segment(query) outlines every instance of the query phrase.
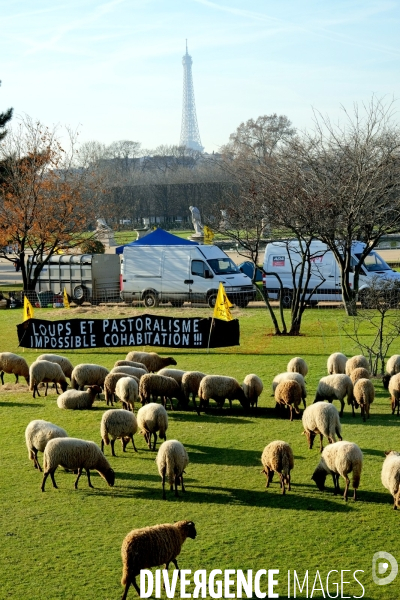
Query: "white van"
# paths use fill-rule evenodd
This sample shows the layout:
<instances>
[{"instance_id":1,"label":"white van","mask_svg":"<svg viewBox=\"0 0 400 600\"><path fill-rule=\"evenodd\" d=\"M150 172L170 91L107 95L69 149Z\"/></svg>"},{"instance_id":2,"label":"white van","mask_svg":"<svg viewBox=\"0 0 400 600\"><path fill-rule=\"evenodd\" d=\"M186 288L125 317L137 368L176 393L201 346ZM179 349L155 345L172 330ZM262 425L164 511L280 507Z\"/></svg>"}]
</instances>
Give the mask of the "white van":
<instances>
[{"instance_id":1,"label":"white van","mask_svg":"<svg viewBox=\"0 0 400 600\"><path fill-rule=\"evenodd\" d=\"M246 307L249 301L254 300L256 291L250 278L243 274L231 259L219 248L213 245L159 246L132 245L124 247L122 268L121 297L124 301L143 300L147 307L155 307L161 302L170 302L174 306L182 306L184 302L207 302L210 307L214 307L220 282L222 282L231 302L241 307Z\"/></svg>"},{"instance_id":2,"label":"white van","mask_svg":"<svg viewBox=\"0 0 400 600\"><path fill-rule=\"evenodd\" d=\"M312 242L310 249L312 260L311 276L306 292L311 293L315 286L320 285L310 299L310 304L316 304L320 301L342 301L341 286L341 275L339 267L333 254L324 243L316 240ZM283 288L283 306L287 308L291 306L293 295L293 281L292 270L301 260L299 253L299 244L297 240L290 240L286 242L276 242L268 244L265 251L263 270L269 273L277 273L282 280ZM394 279L400 279L400 273L394 272L376 251L372 251L365 260L360 273L359 282L359 293L369 288L372 277L379 276ZM264 274L263 285L271 299L278 299L280 292L279 282L275 276ZM353 266L357 264L365 245L360 242L354 242L352 248L352 262Z\"/></svg>"}]
</instances>

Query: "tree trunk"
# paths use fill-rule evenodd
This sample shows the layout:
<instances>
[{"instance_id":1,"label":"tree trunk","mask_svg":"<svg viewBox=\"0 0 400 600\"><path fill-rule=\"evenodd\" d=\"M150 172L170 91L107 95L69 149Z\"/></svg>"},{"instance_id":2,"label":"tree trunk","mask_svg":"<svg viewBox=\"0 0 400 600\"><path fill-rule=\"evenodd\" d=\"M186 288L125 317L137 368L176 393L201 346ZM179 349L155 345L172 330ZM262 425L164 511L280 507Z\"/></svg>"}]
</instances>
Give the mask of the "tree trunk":
<instances>
[{"instance_id":1,"label":"tree trunk","mask_svg":"<svg viewBox=\"0 0 400 600\"><path fill-rule=\"evenodd\" d=\"M343 301L347 316L357 316L356 295L355 291L351 288L347 277L345 278L343 273L342 277L342 281L341 285Z\"/></svg>"}]
</instances>

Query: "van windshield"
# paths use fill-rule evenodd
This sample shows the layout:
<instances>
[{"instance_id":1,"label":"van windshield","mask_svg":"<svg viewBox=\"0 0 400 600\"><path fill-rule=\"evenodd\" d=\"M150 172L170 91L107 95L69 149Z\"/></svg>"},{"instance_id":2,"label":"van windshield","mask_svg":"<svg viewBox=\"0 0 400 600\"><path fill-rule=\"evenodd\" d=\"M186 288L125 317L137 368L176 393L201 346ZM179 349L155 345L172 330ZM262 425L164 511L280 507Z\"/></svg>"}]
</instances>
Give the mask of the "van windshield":
<instances>
[{"instance_id":1,"label":"van windshield","mask_svg":"<svg viewBox=\"0 0 400 600\"><path fill-rule=\"evenodd\" d=\"M234 262L230 258L226 257L227 258L211 259L207 261L210 266L215 274L219 275L232 274L240 272L240 271Z\"/></svg>"},{"instance_id":2,"label":"van windshield","mask_svg":"<svg viewBox=\"0 0 400 600\"><path fill-rule=\"evenodd\" d=\"M383 259L379 255L372 251L364 260L364 266L368 272L384 271L391 270L391 269ZM361 254L354 255L360 260Z\"/></svg>"}]
</instances>

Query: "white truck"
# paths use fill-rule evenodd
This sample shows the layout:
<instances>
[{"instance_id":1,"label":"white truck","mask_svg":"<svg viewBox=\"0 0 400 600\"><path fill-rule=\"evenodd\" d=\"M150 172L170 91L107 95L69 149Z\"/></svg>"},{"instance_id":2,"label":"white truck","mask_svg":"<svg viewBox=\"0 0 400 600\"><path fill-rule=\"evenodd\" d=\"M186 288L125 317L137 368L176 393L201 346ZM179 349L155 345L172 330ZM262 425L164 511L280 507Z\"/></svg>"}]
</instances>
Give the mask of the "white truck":
<instances>
[{"instance_id":1,"label":"white truck","mask_svg":"<svg viewBox=\"0 0 400 600\"><path fill-rule=\"evenodd\" d=\"M206 302L210 307L214 307L220 282L222 282L229 298L232 303L244 308L257 294L250 278L243 274L231 259L217 246L207 245L173 246L132 245L124 247L121 271L121 298L127 302L142 300L146 307L156 307L162 302L170 302L173 306L180 307L185 302Z\"/></svg>"},{"instance_id":2,"label":"white truck","mask_svg":"<svg viewBox=\"0 0 400 600\"><path fill-rule=\"evenodd\" d=\"M319 287L310 298L310 304L316 304L320 301L335 301L340 302L342 298L341 289L341 276L339 267L333 254L324 243L316 240L312 242L310 249L312 266L311 271L311 276L307 289L311 293L316 286ZM273 242L266 246L263 268L265 273L278 273L283 285L283 307L290 308L293 296L293 279L292 270L300 262L299 243L295 239L287 242ZM400 280L400 274L392 270L377 252L372 251L366 258L362 267L359 279L359 294L362 299L362 292L368 289L372 278L376 276ZM263 275L263 286L268 292L268 296L272 299L278 299L280 294L280 288L278 280L274 275ZM365 244L354 241L352 249L352 264L357 265Z\"/></svg>"}]
</instances>

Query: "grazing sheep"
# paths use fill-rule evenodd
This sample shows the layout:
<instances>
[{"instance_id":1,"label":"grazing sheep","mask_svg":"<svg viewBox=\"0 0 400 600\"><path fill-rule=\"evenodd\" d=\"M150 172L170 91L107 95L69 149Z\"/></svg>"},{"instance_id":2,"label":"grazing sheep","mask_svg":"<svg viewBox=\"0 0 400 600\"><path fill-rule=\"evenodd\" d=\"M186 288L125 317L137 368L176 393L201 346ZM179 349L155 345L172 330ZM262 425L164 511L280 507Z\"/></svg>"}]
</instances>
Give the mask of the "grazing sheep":
<instances>
[{"instance_id":1,"label":"grazing sheep","mask_svg":"<svg viewBox=\"0 0 400 600\"><path fill-rule=\"evenodd\" d=\"M29 386L29 368L26 360L22 357L16 354L8 352L2 352L0 355L0 377L2 385L4 385L4 373L10 374L14 374L16 378L15 383L18 383L19 376L24 377Z\"/></svg>"},{"instance_id":2,"label":"grazing sheep","mask_svg":"<svg viewBox=\"0 0 400 600\"><path fill-rule=\"evenodd\" d=\"M176 380L180 386L182 382L182 378L185 373L185 371L176 369L164 368L160 370L159 370L157 374L172 378Z\"/></svg>"},{"instance_id":3,"label":"grazing sheep","mask_svg":"<svg viewBox=\"0 0 400 600\"><path fill-rule=\"evenodd\" d=\"M138 385L135 379L129 376L127 377L123 377L118 380L116 384L115 390L115 394L120 400L124 408L127 409L129 408L133 413L134 409L134 405L138 398Z\"/></svg>"},{"instance_id":4,"label":"grazing sheep","mask_svg":"<svg viewBox=\"0 0 400 600\"><path fill-rule=\"evenodd\" d=\"M322 452L320 462L313 474L312 478L316 483L318 488L322 491L324 490L326 477L329 472L332 476L334 485L334 494L340 493L339 480L340 475L345 479L346 483L344 494L345 502L347 500L350 481L348 477L348 473L353 472L353 478L354 500L356 500L356 490L358 489L361 475L363 456L359 446L354 443L345 441L339 441L325 447Z\"/></svg>"},{"instance_id":5,"label":"grazing sheep","mask_svg":"<svg viewBox=\"0 0 400 600\"><path fill-rule=\"evenodd\" d=\"M73 370L71 377L71 388L83 390L86 385L97 385L103 389L104 389L104 381L109 372L108 368L95 364L91 364L83 363L76 366Z\"/></svg>"},{"instance_id":6,"label":"grazing sheep","mask_svg":"<svg viewBox=\"0 0 400 600\"><path fill-rule=\"evenodd\" d=\"M360 367L355 369L351 372L350 377L354 386L357 380L364 378L364 379L368 379L370 378L370 374L369 370Z\"/></svg>"},{"instance_id":7,"label":"grazing sheep","mask_svg":"<svg viewBox=\"0 0 400 600\"><path fill-rule=\"evenodd\" d=\"M168 416L166 410L162 405L155 403L150 403L143 406L138 410L137 419L138 426L143 434L146 442L149 448L154 450L156 449L157 435L158 430L160 439L166 440L166 432L168 428ZM153 449L151 446L151 436L154 436Z\"/></svg>"},{"instance_id":8,"label":"grazing sheep","mask_svg":"<svg viewBox=\"0 0 400 600\"><path fill-rule=\"evenodd\" d=\"M370 366L368 361L367 358L362 355L356 355L347 360L345 369L345 373L346 375L350 375L353 370L357 368L364 368L369 371Z\"/></svg>"},{"instance_id":9,"label":"grazing sheep","mask_svg":"<svg viewBox=\"0 0 400 600\"><path fill-rule=\"evenodd\" d=\"M163 495L163 499L166 499L165 488L165 480L167 476L169 482L171 492L175 483L175 496L178 497L178 485L181 481L182 491L183 493L185 491L183 477L184 470L189 462L189 458L187 452L182 443L176 440L170 440L164 442L160 447L156 459L156 461L159 473L162 479Z\"/></svg>"},{"instance_id":10,"label":"grazing sheep","mask_svg":"<svg viewBox=\"0 0 400 600\"><path fill-rule=\"evenodd\" d=\"M393 509L396 510L400 507L400 453L393 451L386 451L385 453L386 457L382 467L381 480L384 487L389 490L392 495L394 500Z\"/></svg>"},{"instance_id":11,"label":"grazing sheep","mask_svg":"<svg viewBox=\"0 0 400 600\"><path fill-rule=\"evenodd\" d=\"M197 533L195 528L195 524L191 521L179 521L173 524L163 524L132 530L124 539L121 550L123 570L121 585L125 586L124 593L121 600L126 600L130 585L132 585L140 597L140 590L136 582L136 578L140 573L140 569L147 569L165 564L167 570L171 561L177 570L179 567L176 559L180 552L183 544L187 538L195 539Z\"/></svg>"},{"instance_id":12,"label":"grazing sheep","mask_svg":"<svg viewBox=\"0 0 400 600\"><path fill-rule=\"evenodd\" d=\"M57 383L59 383L63 393L67 388L67 383L63 372L59 364L43 360L39 360L31 364L29 371L30 391L33 391L33 399L36 393L40 396L38 389L38 383L54 383L55 385L57 395L58 393ZM47 385L46 387L45 396L47 396Z\"/></svg>"},{"instance_id":13,"label":"grazing sheep","mask_svg":"<svg viewBox=\"0 0 400 600\"><path fill-rule=\"evenodd\" d=\"M33 461L34 467L40 471L42 471L37 458L38 451L43 452L49 440L61 437L68 437L67 432L62 428L50 422L43 420L32 420L26 428L25 433L26 447L27 445L29 459Z\"/></svg>"},{"instance_id":14,"label":"grazing sheep","mask_svg":"<svg viewBox=\"0 0 400 600\"><path fill-rule=\"evenodd\" d=\"M106 377L104 381L104 388L105 398L107 407L110 403L112 407L115 400L116 402L115 393L115 388L118 380L124 377L130 377L133 379L139 384L139 379L133 376L118 372L110 372Z\"/></svg>"},{"instance_id":15,"label":"grazing sheep","mask_svg":"<svg viewBox=\"0 0 400 600\"><path fill-rule=\"evenodd\" d=\"M320 434L320 453L323 449L323 437L326 436L330 444L336 442L335 433L341 441L341 425L338 411L334 405L319 401L311 405L304 410L302 418L302 422L304 430L303 433L307 438L309 449L312 449L316 434Z\"/></svg>"},{"instance_id":16,"label":"grazing sheep","mask_svg":"<svg viewBox=\"0 0 400 600\"><path fill-rule=\"evenodd\" d=\"M117 360L114 364L114 368L120 366L126 366L138 368L142 369L148 372L148 370L144 364L139 362L124 360Z\"/></svg>"},{"instance_id":17,"label":"grazing sheep","mask_svg":"<svg viewBox=\"0 0 400 600\"><path fill-rule=\"evenodd\" d=\"M325 400L328 400L331 404L334 399L340 400L341 406L340 417L343 417L344 405L344 398L346 395L348 404L352 406L354 416L353 393L353 384L349 376L341 374L334 374L336 375L331 375L321 378L318 385L314 402Z\"/></svg>"},{"instance_id":18,"label":"grazing sheep","mask_svg":"<svg viewBox=\"0 0 400 600\"><path fill-rule=\"evenodd\" d=\"M386 371L382 379L384 387L387 391L389 383L391 377L396 374L400 372L400 355L392 355L388 360L386 366Z\"/></svg>"},{"instance_id":19,"label":"grazing sheep","mask_svg":"<svg viewBox=\"0 0 400 600\"><path fill-rule=\"evenodd\" d=\"M111 373L125 373L126 375L130 375L135 377L139 379L140 380L143 375L148 374L148 371L144 369L135 367L125 366L118 366L113 368L110 372Z\"/></svg>"},{"instance_id":20,"label":"grazing sheep","mask_svg":"<svg viewBox=\"0 0 400 600\"><path fill-rule=\"evenodd\" d=\"M365 423L366 417L370 419L370 406L374 400L375 396L375 390L373 385L371 381L367 378L361 378L356 381L353 391L354 395L354 399L357 405L361 407L361 415Z\"/></svg>"},{"instance_id":21,"label":"grazing sheep","mask_svg":"<svg viewBox=\"0 0 400 600\"><path fill-rule=\"evenodd\" d=\"M107 482L109 486L114 486L115 474L100 448L93 442L80 439L67 437L53 439L48 442L44 451L43 469L44 473L41 488L43 493L45 490L45 485L48 475L50 474L54 488L57 488L54 476L56 469L60 465L69 470L78 471L78 476L74 485L76 490L78 487L78 482L84 468L87 475L89 487L93 487L90 480L90 469L96 470Z\"/></svg>"},{"instance_id":22,"label":"grazing sheep","mask_svg":"<svg viewBox=\"0 0 400 600\"><path fill-rule=\"evenodd\" d=\"M69 359L63 356L54 354L42 354L35 360L45 360L59 364L64 373L65 377L71 378L72 372L74 367L73 366Z\"/></svg>"},{"instance_id":23,"label":"grazing sheep","mask_svg":"<svg viewBox=\"0 0 400 600\"><path fill-rule=\"evenodd\" d=\"M88 386L86 391L82 391L73 389L66 391L58 397L57 402L58 407L62 409L81 410L91 409L95 400L96 395L102 390L97 384L92 386Z\"/></svg>"},{"instance_id":24,"label":"grazing sheep","mask_svg":"<svg viewBox=\"0 0 400 600\"><path fill-rule=\"evenodd\" d=\"M400 405L400 372L391 377L388 388L391 397L391 401L392 415L394 415L397 406L397 414L399 417Z\"/></svg>"},{"instance_id":25,"label":"grazing sheep","mask_svg":"<svg viewBox=\"0 0 400 600\"><path fill-rule=\"evenodd\" d=\"M199 411L201 407L211 399L215 400L219 408L223 406L225 399L229 399L230 408L232 411L232 400L237 399L241 402L240 403L245 409L249 408L249 402L242 388L235 378L217 375L207 375L201 380L198 393L200 401Z\"/></svg>"},{"instance_id":26,"label":"grazing sheep","mask_svg":"<svg viewBox=\"0 0 400 600\"><path fill-rule=\"evenodd\" d=\"M164 407L166 407L167 400L170 400L171 409L173 410L172 398L177 398L179 402L182 397L182 392L180 386L175 379L161 375L152 373L148 373L141 378L139 386L139 394L142 405L150 402L152 397L154 401L160 396Z\"/></svg>"},{"instance_id":27,"label":"grazing sheep","mask_svg":"<svg viewBox=\"0 0 400 600\"><path fill-rule=\"evenodd\" d=\"M339 352L331 354L328 358L327 363L327 370L329 375L336 374L346 374L346 369L347 357L343 354Z\"/></svg>"},{"instance_id":28,"label":"grazing sheep","mask_svg":"<svg viewBox=\"0 0 400 600\"><path fill-rule=\"evenodd\" d=\"M138 428L137 420L133 412L122 409L110 409L103 413L100 426L100 430L102 439L101 444L101 449L104 453L104 444L108 445L111 444L112 455L116 457L114 446L116 439L121 439L123 452L126 452L126 447L131 439L133 447L136 453L137 451L133 437Z\"/></svg>"},{"instance_id":29,"label":"grazing sheep","mask_svg":"<svg viewBox=\"0 0 400 600\"><path fill-rule=\"evenodd\" d=\"M302 389L302 396L304 408L306 407L306 402L305 400L307 396L306 388L304 378L300 373L289 372L281 373L274 377L272 384L273 394L274 395L277 385L283 381L295 380L299 383Z\"/></svg>"},{"instance_id":30,"label":"grazing sheep","mask_svg":"<svg viewBox=\"0 0 400 600\"><path fill-rule=\"evenodd\" d=\"M181 385L183 396L183 400L184 406L188 405L190 399L190 395L192 395L193 404L198 415L200 415L200 412L196 404L195 400L198 393L199 388L201 380L206 376L204 373L197 371L186 371L182 377L182 381Z\"/></svg>"},{"instance_id":31,"label":"grazing sheep","mask_svg":"<svg viewBox=\"0 0 400 600\"><path fill-rule=\"evenodd\" d=\"M294 372L299 373L305 378L308 372L308 368L307 364L305 360L299 357L294 357L296 358L291 359L288 364L287 367L287 372Z\"/></svg>"},{"instance_id":32,"label":"grazing sheep","mask_svg":"<svg viewBox=\"0 0 400 600\"><path fill-rule=\"evenodd\" d=\"M261 457L261 460L263 467L262 473L265 473L267 481L266 485L267 489L273 478L274 472L279 473L282 492L282 494L285 494L285 482L288 486L288 490L291 491L290 476L290 472L294 467L294 458L292 450L289 444L281 440L277 440L272 442L265 447Z\"/></svg>"},{"instance_id":33,"label":"grazing sheep","mask_svg":"<svg viewBox=\"0 0 400 600\"><path fill-rule=\"evenodd\" d=\"M258 399L261 394L263 390L263 383L261 379L257 375L253 374L248 374L245 378L242 386L246 397L248 400L251 408L257 407L258 403Z\"/></svg>"},{"instance_id":34,"label":"grazing sheep","mask_svg":"<svg viewBox=\"0 0 400 600\"><path fill-rule=\"evenodd\" d=\"M126 359L127 360L140 362L144 364L149 372L157 372L163 368L168 366L177 364L176 360L172 357L162 357L154 352L149 353L147 352L140 352L132 351L127 354Z\"/></svg>"},{"instance_id":35,"label":"grazing sheep","mask_svg":"<svg viewBox=\"0 0 400 600\"><path fill-rule=\"evenodd\" d=\"M290 412L290 421L293 421L293 410L298 414L300 414L299 406L301 403L302 397L301 388L300 384L296 381L292 380L293 381L283 381L276 386L275 393L275 400L277 405L289 406Z\"/></svg>"}]
</instances>

